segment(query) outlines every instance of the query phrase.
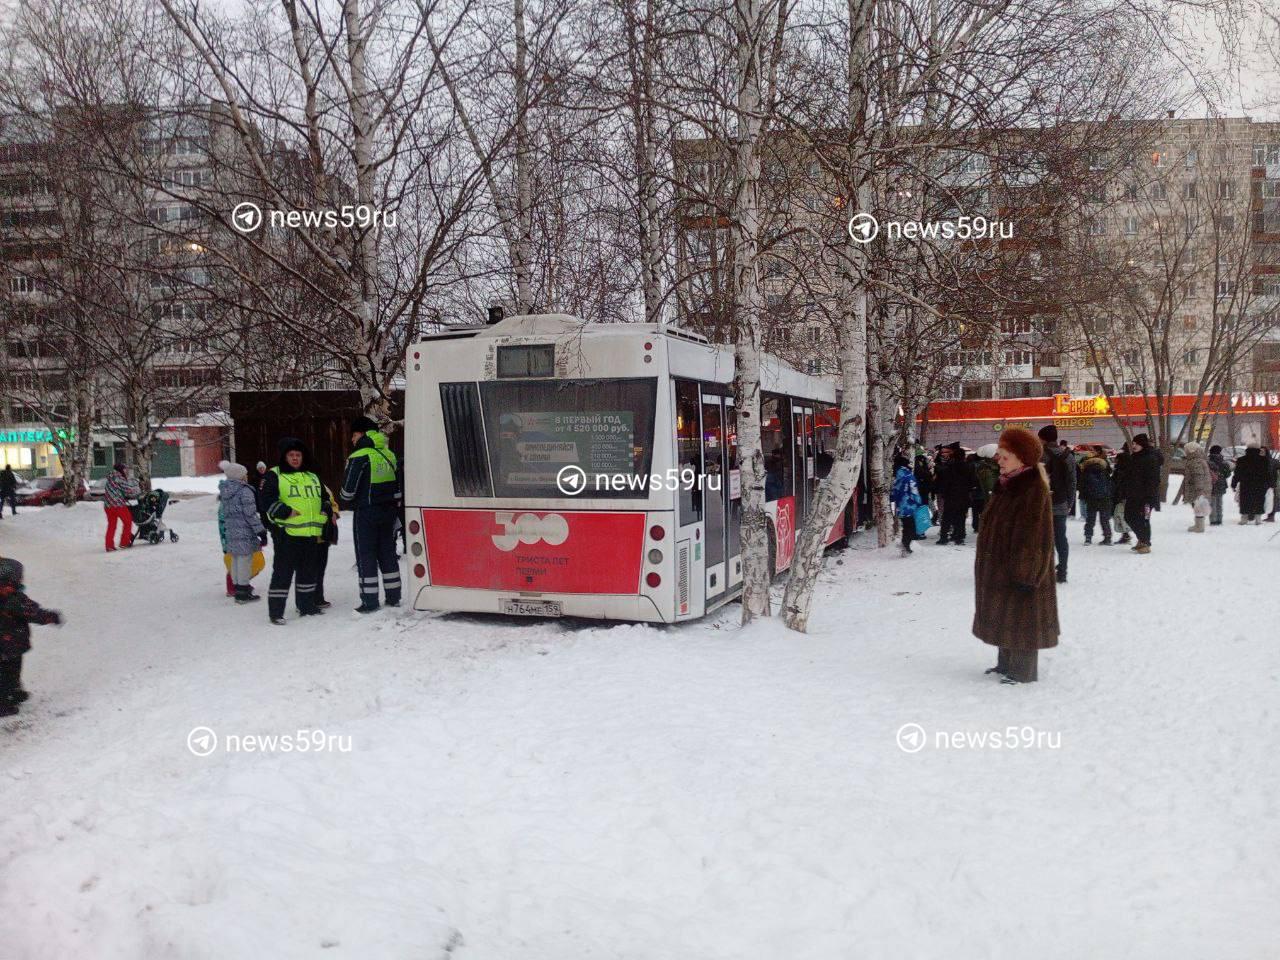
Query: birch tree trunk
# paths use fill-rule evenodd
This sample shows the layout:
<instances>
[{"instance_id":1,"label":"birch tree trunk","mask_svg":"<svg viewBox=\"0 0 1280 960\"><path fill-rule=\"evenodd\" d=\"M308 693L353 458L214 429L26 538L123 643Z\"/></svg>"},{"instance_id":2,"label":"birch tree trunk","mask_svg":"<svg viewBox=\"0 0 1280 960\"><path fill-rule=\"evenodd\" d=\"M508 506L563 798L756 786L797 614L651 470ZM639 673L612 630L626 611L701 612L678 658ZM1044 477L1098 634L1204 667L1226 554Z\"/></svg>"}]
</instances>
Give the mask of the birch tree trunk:
<instances>
[{"instance_id":1,"label":"birch tree trunk","mask_svg":"<svg viewBox=\"0 0 1280 960\"><path fill-rule=\"evenodd\" d=\"M741 530L743 574L742 623L771 614L768 518L765 509L765 474L761 444L760 393L763 300L757 262L760 222L759 195L760 161L756 148L761 128L761 26L763 17L761 0L738 0L737 105L736 193L734 204L734 234L735 391L739 447L742 464L742 507Z\"/></svg>"},{"instance_id":2,"label":"birch tree trunk","mask_svg":"<svg viewBox=\"0 0 1280 960\"><path fill-rule=\"evenodd\" d=\"M786 624L791 630L806 631L817 578L822 565L827 536L859 480L865 438L868 376L866 249L849 238L840 248L837 297L845 307L838 330L839 360L843 392L834 463L828 477L820 484L817 500L799 534L782 605ZM870 22L875 0L848 0L849 30L847 101L849 128L844 171L845 195L851 199L848 212L852 215L871 208L866 155Z\"/></svg>"},{"instance_id":3,"label":"birch tree trunk","mask_svg":"<svg viewBox=\"0 0 1280 960\"><path fill-rule=\"evenodd\" d=\"M515 145L516 238L513 248L513 265L516 284L517 312L523 314L533 310L531 285L532 211L532 193L530 159L530 139L528 118L529 104L528 52L526 32L524 0L515 0L513 11L516 47L513 78L516 110Z\"/></svg>"}]
</instances>

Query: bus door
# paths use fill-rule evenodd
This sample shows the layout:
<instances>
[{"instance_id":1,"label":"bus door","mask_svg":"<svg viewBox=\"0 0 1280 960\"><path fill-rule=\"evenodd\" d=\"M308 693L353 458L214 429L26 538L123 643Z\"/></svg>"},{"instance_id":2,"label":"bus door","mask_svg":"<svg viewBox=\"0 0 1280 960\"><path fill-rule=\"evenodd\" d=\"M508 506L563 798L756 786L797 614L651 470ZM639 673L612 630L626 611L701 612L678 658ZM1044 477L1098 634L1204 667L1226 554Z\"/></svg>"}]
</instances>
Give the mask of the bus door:
<instances>
[{"instance_id":1,"label":"bus door","mask_svg":"<svg viewBox=\"0 0 1280 960\"><path fill-rule=\"evenodd\" d=\"M701 392L698 383L677 379L674 384L676 419L676 456L680 480L677 493L676 578L676 618L699 617L705 612L704 597L704 488L697 483L703 472L703 441ZM686 478L692 478L693 483L686 483Z\"/></svg>"},{"instance_id":2,"label":"bus door","mask_svg":"<svg viewBox=\"0 0 1280 960\"><path fill-rule=\"evenodd\" d=\"M702 485L705 523L705 560L706 596L708 603L724 595L728 585L726 561L730 498L729 494L726 444L724 396L702 394L703 475L699 478Z\"/></svg>"},{"instance_id":3,"label":"bus door","mask_svg":"<svg viewBox=\"0 0 1280 960\"><path fill-rule=\"evenodd\" d=\"M735 399L726 396L724 417L726 470L724 492L728 502L728 516L727 539L728 549L727 572L728 587L732 588L742 583L741 548L740 528L742 511L740 466L738 446Z\"/></svg>"},{"instance_id":4,"label":"bus door","mask_svg":"<svg viewBox=\"0 0 1280 960\"><path fill-rule=\"evenodd\" d=\"M812 406L792 402L796 521L797 531L804 522L810 509L812 498L816 488L814 481L815 466L814 461L814 414Z\"/></svg>"}]
</instances>

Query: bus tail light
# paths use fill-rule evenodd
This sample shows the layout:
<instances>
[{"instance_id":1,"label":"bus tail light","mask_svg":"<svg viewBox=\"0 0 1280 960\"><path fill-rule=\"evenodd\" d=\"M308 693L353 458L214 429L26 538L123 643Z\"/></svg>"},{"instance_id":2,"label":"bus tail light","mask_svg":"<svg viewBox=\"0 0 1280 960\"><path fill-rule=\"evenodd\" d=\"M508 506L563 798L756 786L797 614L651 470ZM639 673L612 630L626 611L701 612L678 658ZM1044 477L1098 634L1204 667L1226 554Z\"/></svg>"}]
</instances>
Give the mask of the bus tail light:
<instances>
[{"instance_id":1,"label":"bus tail light","mask_svg":"<svg viewBox=\"0 0 1280 960\"><path fill-rule=\"evenodd\" d=\"M424 579L426 575L426 567L422 564L415 564L413 568L414 576L419 579Z\"/></svg>"},{"instance_id":2,"label":"bus tail light","mask_svg":"<svg viewBox=\"0 0 1280 960\"><path fill-rule=\"evenodd\" d=\"M652 549L648 552L647 557L649 563L656 565L660 564L663 559L663 555L661 551L657 549Z\"/></svg>"},{"instance_id":3,"label":"bus tail light","mask_svg":"<svg viewBox=\"0 0 1280 960\"><path fill-rule=\"evenodd\" d=\"M656 572L650 572L646 577L646 582L649 587L656 588L661 585L661 576Z\"/></svg>"},{"instance_id":4,"label":"bus tail light","mask_svg":"<svg viewBox=\"0 0 1280 960\"><path fill-rule=\"evenodd\" d=\"M410 546L410 551L414 557L421 557L423 553L423 548L421 543L415 540Z\"/></svg>"},{"instance_id":5,"label":"bus tail light","mask_svg":"<svg viewBox=\"0 0 1280 960\"><path fill-rule=\"evenodd\" d=\"M657 541L663 540L665 536L665 529L659 525L654 525L649 530L649 535L652 540Z\"/></svg>"},{"instance_id":6,"label":"bus tail light","mask_svg":"<svg viewBox=\"0 0 1280 960\"><path fill-rule=\"evenodd\" d=\"M418 520L411 520L408 526L409 533L416 536L421 532L421 526Z\"/></svg>"}]
</instances>

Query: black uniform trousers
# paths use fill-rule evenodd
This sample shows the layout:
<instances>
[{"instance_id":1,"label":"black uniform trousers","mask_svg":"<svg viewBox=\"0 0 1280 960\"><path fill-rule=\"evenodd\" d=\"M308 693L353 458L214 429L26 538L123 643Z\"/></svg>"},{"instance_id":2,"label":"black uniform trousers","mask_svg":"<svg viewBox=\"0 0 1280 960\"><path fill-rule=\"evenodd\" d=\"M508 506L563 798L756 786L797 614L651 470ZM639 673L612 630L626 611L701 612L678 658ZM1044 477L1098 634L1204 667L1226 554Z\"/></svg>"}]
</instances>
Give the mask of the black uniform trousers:
<instances>
[{"instance_id":1,"label":"black uniform trousers","mask_svg":"<svg viewBox=\"0 0 1280 960\"><path fill-rule=\"evenodd\" d=\"M397 509L394 504L371 504L357 507L354 512L353 535L361 603L366 607L379 605L379 573L387 604L394 605L401 601L401 584L399 564L396 548L396 531Z\"/></svg>"},{"instance_id":2,"label":"black uniform trousers","mask_svg":"<svg viewBox=\"0 0 1280 960\"><path fill-rule=\"evenodd\" d=\"M21 689L21 677L23 654L0 658L0 703L7 701Z\"/></svg>"},{"instance_id":3,"label":"black uniform trousers","mask_svg":"<svg viewBox=\"0 0 1280 960\"><path fill-rule=\"evenodd\" d=\"M279 532L274 535L273 567L268 592L268 612L272 619L283 618L291 583L294 587L296 605L300 614L311 614L318 610L316 593L319 556L322 546L315 537L299 537Z\"/></svg>"},{"instance_id":4,"label":"black uniform trousers","mask_svg":"<svg viewBox=\"0 0 1280 960\"><path fill-rule=\"evenodd\" d=\"M939 542L964 543L966 535L966 523L970 505L968 499L957 496L951 496L944 499L943 506L941 528Z\"/></svg>"}]
</instances>

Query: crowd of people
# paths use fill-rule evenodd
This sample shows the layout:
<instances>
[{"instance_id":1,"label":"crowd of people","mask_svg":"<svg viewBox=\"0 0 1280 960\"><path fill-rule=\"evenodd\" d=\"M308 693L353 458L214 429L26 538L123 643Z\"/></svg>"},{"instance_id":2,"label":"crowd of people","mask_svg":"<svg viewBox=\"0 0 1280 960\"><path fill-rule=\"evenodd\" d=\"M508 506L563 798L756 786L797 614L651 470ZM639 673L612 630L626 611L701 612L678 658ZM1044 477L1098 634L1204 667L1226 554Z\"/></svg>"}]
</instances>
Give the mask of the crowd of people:
<instances>
[{"instance_id":1,"label":"crowd of people","mask_svg":"<svg viewBox=\"0 0 1280 960\"><path fill-rule=\"evenodd\" d=\"M969 521L978 537L975 565L976 612L972 632L1001 651L992 670L1010 684L1037 680L1037 650L1056 645L1058 634L1056 587L1068 581L1068 518L1079 515L1084 521L1084 545L1091 545L1100 528L1099 545L1130 544L1135 555L1152 553L1151 513L1160 509L1164 458L1146 434L1137 434L1116 454L1099 444L1072 449L1051 424L1034 435L1021 427L1003 430L998 442L968 453L959 442L936 446L932 458L918 445L895 454L891 501L902 532L901 551L906 557L932 524L941 523L936 545L964 545ZM1204 534L1209 526L1223 524L1223 502L1229 488L1236 491L1242 524L1273 523L1280 500L1280 472L1276 458L1253 441L1233 464L1217 444L1207 449L1192 441L1183 447L1183 480L1178 498L1193 509L1189 532Z\"/></svg>"},{"instance_id":2,"label":"crowd of people","mask_svg":"<svg viewBox=\"0 0 1280 960\"><path fill-rule=\"evenodd\" d=\"M352 442L341 489L336 497L316 473L307 444L291 436L278 443L279 461L272 469L258 461L253 484L245 466L224 460L220 465L226 478L219 485L219 529L228 571L226 592L242 605L261 599L252 589L251 579L266 563L261 554L270 540L272 548L272 571L267 593L269 622L282 626L291 588L299 617L320 615L332 605L324 598L324 582L330 548L338 543L338 521L341 505L353 510L352 528L360 598L356 612L364 614L401 603L401 584L396 543L402 497L401 468L385 434L370 417L360 417L353 423Z\"/></svg>"}]
</instances>

